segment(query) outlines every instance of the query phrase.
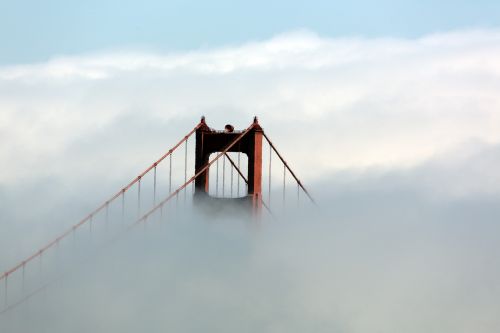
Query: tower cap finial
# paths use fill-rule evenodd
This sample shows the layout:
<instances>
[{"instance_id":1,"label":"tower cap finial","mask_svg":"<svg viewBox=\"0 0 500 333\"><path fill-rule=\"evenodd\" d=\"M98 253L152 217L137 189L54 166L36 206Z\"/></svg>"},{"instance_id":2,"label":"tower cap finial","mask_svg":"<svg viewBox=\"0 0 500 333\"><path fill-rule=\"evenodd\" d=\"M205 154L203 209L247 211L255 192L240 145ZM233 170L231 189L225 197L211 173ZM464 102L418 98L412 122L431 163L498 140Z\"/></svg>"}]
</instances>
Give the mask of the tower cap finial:
<instances>
[{"instance_id":1,"label":"tower cap finial","mask_svg":"<svg viewBox=\"0 0 500 333\"><path fill-rule=\"evenodd\" d=\"M204 114L201 118L201 123L205 123L205 117Z\"/></svg>"},{"instance_id":2,"label":"tower cap finial","mask_svg":"<svg viewBox=\"0 0 500 333\"><path fill-rule=\"evenodd\" d=\"M259 122L258 121L258 117L256 116L254 116L253 122L254 124L258 124Z\"/></svg>"}]
</instances>

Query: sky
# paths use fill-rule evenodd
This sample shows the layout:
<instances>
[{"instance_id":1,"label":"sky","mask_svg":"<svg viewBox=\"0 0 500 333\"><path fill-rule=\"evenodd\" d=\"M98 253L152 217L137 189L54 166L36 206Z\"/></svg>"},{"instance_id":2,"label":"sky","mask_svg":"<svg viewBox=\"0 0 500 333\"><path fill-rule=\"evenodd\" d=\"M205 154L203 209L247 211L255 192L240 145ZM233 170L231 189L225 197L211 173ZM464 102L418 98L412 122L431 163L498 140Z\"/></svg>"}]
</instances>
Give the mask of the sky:
<instances>
[{"instance_id":1,"label":"sky","mask_svg":"<svg viewBox=\"0 0 500 333\"><path fill-rule=\"evenodd\" d=\"M143 48L164 51L188 50L238 44L270 38L277 34L299 29L309 29L324 37L360 36L365 37L387 36L398 37L417 37L425 34L460 29L497 27L500 23L500 4L493 0L478 0L406 1L388 0L374 1L366 0L344 1L254 1L250 2L218 0L208 2L192 1L170 1L152 0L140 1L68 1L50 0L41 2L24 0L16 1L1 0L0 5L0 64L9 64L44 61L58 55L79 54L98 50Z\"/></svg>"},{"instance_id":2,"label":"sky","mask_svg":"<svg viewBox=\"0 0 500 333\"><path fill-rule=\"evenodd\" d=\"M205 115L209 125L218 129L231 122L238 129L246 128L255 117L317 200L320 210L301 209L284 221L267 221L259 232L250 231L244 218L222 217L210 222L190 211L177 220L144 228L74 269L76 273L4 321L0 315L0 331L99 332L173 331L178 332L361 332L499 332L500 301L500 204L500 39L499 4L492 1L414 1L273 3L195 2L36 2L0 2L0 193L0 272L9 268L79 220L168 150ZM91 252L94 240L84 232L77 235L76 257ZM28 269L28 285L37 281L38 267ZM165 169L159 169L159 185L165 195ZM41 276L50 275L50 257L46 257ZM144 179L142 191L149 194L151 178ZM75 249L61 252L71 260ZM93 228L104 228L97 216ZM15 275L8 284L20 287ZM120 226L112 219L112 229Z\"/></svg>"}]
</instances>

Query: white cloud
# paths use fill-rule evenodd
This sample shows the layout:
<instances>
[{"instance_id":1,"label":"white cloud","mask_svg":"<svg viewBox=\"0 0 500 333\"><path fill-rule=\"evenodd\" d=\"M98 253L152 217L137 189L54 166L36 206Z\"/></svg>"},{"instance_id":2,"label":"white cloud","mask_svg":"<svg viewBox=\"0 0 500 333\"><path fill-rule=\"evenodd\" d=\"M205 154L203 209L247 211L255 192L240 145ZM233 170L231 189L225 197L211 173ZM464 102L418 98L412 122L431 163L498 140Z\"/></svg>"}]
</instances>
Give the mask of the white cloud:
<instances>
[{"instance_id":1,"label":"white cloud","mask_svg":"<svg viewBox=\"0 0 500 333\"><path fill-rule=\"evenodd\" d=\"M219 49L172 54L129 52L102 53L56 58L45 63L0 67L0 136L5 144L0 147L0 160L4 166L0 182L7 183L23 178L48 174L65 175L60 162L77 164L84 161L97 161L101 156L99 148L66 157L69 151L91 141L107 148L109 154L150 156L145 160L123 159L121 167L128 172L154 158L197 122L201 114L205 114L210 124L217 128L230 121L241 127L245 127L255 113L259 115L264 127L301 174L310 179L337 169L373 167L408 167L422 162L471 140L497 144L500 140L500 34L496 29L435 34L416 39L323 38L309 32L285 34L266 41ZM143 123L137 133L127 120ZM149 125L158 129L157 134L146 133ZM131 151L139 147L142 152Z\"/></svg>"},{"instance_id":2,"label":"white cloud","mask_svg":"<svg viewBox=\"0 0 500 333\"><path fill-rule=\"evenodd\" d=\"M500 31L486 30L437 34L413 40L389 39L326 39L307 32L282 35L270 40L214 50L169 55L125 52L57 58L45 63L0 68L0 270L5 270L75 222L172 145L205 114L210 125L220 127L230 121L242 129L256 113L269 134L307 185L317 180L314 193L325 203L327 221L315 224L309 211L306 223L267 224L261 236L254 238L237 224L178 223L163 232L148 226L150 239L123 243L110 269L93 263L81 269L88 274L50 290L56 294L47 304L42 297L32 303L34 320L28 320L19 312L20 323L56 331L89 331L88 323L95 324L94 331L137 330L136 326L167 327L174 331L195 331L212 327L218 331L311 331L364 332L371 329L387 332L416 331L467 332L484 326L483 332L498 332L498 226L499 163L500 131ZM86 228L76 237L83 249L88 235ZM135 193L127 204L135 219ZM96 216L93 238L102 225ZM144 178L143 193L151 189ZM433 198L452 198L445 202Z\"/></svg>"}]
</instances>

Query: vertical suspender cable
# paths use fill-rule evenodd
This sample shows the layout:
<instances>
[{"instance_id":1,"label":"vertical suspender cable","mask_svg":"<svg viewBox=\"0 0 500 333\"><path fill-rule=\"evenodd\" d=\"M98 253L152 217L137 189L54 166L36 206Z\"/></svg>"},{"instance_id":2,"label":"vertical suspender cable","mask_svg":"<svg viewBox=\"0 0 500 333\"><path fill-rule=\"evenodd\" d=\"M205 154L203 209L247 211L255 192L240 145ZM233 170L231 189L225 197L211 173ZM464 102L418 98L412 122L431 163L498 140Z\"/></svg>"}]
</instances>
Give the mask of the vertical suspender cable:
<instances>
[{"instance_id":1,"label":"vertical suspender cable","mask_svg":"<svg viewBox=\"0 0 500 333\"><path fill-rule=\"evenodd\" d=\"M90 237L92 237L92 228L93 216L91 213L89 221L89 225Z\"/></svg>"},{"instance_id":2,"label":"vertical suspender cable","mask_svg":"<svg viewBox=\"0 0 500 333\"><path fill-rule=\"evenodd\" d=\"M41 250L39 253L39 270L40 278L42 278L43 274L42 275L43 271L42 273L43 260L42 255L43 257L43 253Z\"/></svg>"},{"instance_id":3,"label":"vertical suspender cable","mask_svg":"<svg viewBox=\"0 0 500 333\"><path fill-rule=\"evenodd\" d=\"M286 167L284 164L283 173L283 208L285 208L286 192Z\"/></svg>"},{"instance_id":4,"label":"vertical suspender cable","mask_svg":"<svg viewBox=\"0 0 500 333\"><path fill-rule=\"evenodd\" d=\"M238 177L237 189L238 197L240 196L240 177ZM238 159L237 164L239 170L240 168L240 157L241 153L239 151L238 153Z\"/></svg>"},{"instance_id":5,"label":"vertical suspender cable","mask_svg":"<svg viewBox=\"0 0 500 333\"><path fill-rule=\"evenodd\" d=\"M234 169L231 165L231 178L230 176L231 181L230 194L231 199L233 196L233 177Z\"/></svg>"},{"instance_id":6,"label":"vertical suspender cable","mask_svg":"<svg viewBox=\"0 0 500 333\"><path fill-rule=\"evenodd\" d=\"M22 292L24 296L25 293L25 268L26 264L27 263L23 262L22 271Z\"/></svg>"},{"instance_id":7,"label":"vertical suspender cable","mask_svg":"<svg viewBox=\"0 0 500 333\"><path fill-rule=\"evenodd\" d=\"M139 219L141 215L141 179L139 175L138 184L138 196L137 213Z\"/></svg>"},{"instance_id":8,"label":"vertical suspender cable","mask_svg":"<svg viewBox=\"0 0 500 333\"><path fill-rule=\"evenodd\" d=\"M58 270L59 269L61 265L60 248L60 243L59 239L57 240L56 241L55 249L56 255L56 270Z\"/></svg>"},{"instance_id":9,"label":"vertical suspender cable","mask_svg":"<svg viewBox=\"0 0 500 333\"><path fill-rule=\"evenodd\" d=\"M297 207L300 207L300 186L297 182Z\"/></svg>"},{"instance_id":10,"label":"vertical suspender cable","mask_svg":"<svg viewBox=\"0 0 500 333\"><path fill-rule=\"evenodd\" d=\"M121 220L122 224L124 223L125 215L125 189L123 189L122 192L122 199L121 216Z\"/></svg>"},{"instance_id":11,"label":"vertical suspender cable","mask_svg":"<svg viewBox=\"0 0 500 333\"><path fill-rule=\"evenodd\" d=\"M219 159L217 159L216 162L216 197L218 197L218 188L219 172Z\"/></svg>"},{"instance_id":12,"label":"vertical suspender cable","mask_svg":"<svg viewBox=\"0 0 500 333\"><path fill-rule=\"evenodd\" d=\"M194 196L195 190L195 182L192 182L191 190L192 198Z\"/></svg>"},{"instance_id":13,"label":"vertical suspender cable","mask_svg":"<svg viewBox=\"0 0 500 333\"><path fill-rule=\"evenodd\" d=\"M157 168L155 164L154 171L154 176L153 193L153 205L156 205L156 195L157 179Z\"/></svg>"},{"instance_id":14,"label":"vertical suspender cable","mask_svg":"<svg viewBox=\"0 0 500 333\"><path fill-rule=\"evenodd\" d=\"M109 202L106 202L105 215L105 222L106 230L108 230L109 226Z\"/></svg>"},{"instance_id":15,"label":"vertical suspender cable","mask_svg":"<svg viewBox=\"0 0 500 333\"><path fill-rule=\"evenodd\" d=\"M225 166L226 162L225 164L226 158L224 154L223 159L223 168L222 173L223 171L222 176L222 197L226 196L225 195Z\"/></svg>"},{"instance_id":16,"label":"vertical suspender cable","mask_svg":"<svg viewBox=\"0 0 500 333\"><path fill-rule=\"evenodd\" d=\"M185 149L184 166L184 183L188 182L187 181L187 161L188 143L188 138L186 138L185 145ZM186 201L187 190L185 189L184 189L184 204Z\"/></svg>"},{"instance_id":17,"label":"vertical suspender cable","mask_svg":"<svg viewBox=\"0 0 500 333\"><path fill-rule=\"evenodd\" d=\"M172 152L169 156L169 194L171 194L172 190Z\"/></svg>"},{"instance_id":18,"label":"vertical suspender cable","mask_svg":"<svg viewBox=\"0 0 500 333\"><path fill-rule=\"evenodd\" d=\"M8 275L9 274L5 275L4 284L4 305L6 309L8 306Z\"/></svg>"},{"instance_id":19,"label":"vertical suspender cable","mask_svg":"<svg viewBox=\"0 0 500 333\"><path fill-rule=\"evenodd\" d=\"M39 255L39 273L40 279L42 282L43 278L43 252L44 251L40 250Z\"/></svg>"}]
</instances>

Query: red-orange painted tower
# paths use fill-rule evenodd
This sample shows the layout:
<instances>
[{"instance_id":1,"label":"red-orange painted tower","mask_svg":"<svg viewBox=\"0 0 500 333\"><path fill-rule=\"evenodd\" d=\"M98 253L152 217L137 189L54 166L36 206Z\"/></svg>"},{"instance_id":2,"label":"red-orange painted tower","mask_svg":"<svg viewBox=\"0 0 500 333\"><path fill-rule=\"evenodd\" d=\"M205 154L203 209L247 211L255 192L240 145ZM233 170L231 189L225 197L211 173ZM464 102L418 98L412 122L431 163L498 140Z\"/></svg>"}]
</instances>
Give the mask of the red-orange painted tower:
<instances>
[{"instance_id":1,"label":"red-orange painted tower","mask_svg":"<svg viewBox=\"0 0 500 333\"><path fill-rule=\"evenodd\" d=\"M240 136L243 136L227 152L239 152L247 155L248 163L247 167L248 173L247 177L248 189L246 197L236 198L217 198L209 195L209 169L207 169L198 176L195 180L195 188L194 199L197 205L208 207L221 207L224 205L235 205L246 209L254 215L260 216L262 208L262 147L263 131L258 122L257 116L254 119L253 126L248 131L235 131L231 125L226 125L225 130L213 130L206 124L204 116L201 120L201 125L196 131L195 174L202 170L207 164L212 153L222 152L233 142ZM207 205L203 203L210 203Z\"/></svg>"}]
</instances>

